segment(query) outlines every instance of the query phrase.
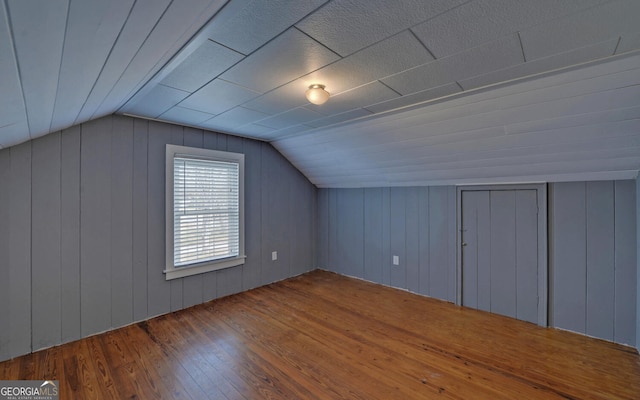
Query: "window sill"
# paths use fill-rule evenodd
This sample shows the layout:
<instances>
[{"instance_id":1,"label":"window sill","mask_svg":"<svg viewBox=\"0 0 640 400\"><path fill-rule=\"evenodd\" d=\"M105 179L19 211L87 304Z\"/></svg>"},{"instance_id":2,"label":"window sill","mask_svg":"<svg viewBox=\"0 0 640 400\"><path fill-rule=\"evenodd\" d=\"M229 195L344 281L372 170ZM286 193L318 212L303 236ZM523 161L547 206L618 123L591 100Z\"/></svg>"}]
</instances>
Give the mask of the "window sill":
<instances>
[{"instance_id":1,"label":"window sill","mask_svg":"<svg viewBox=\"0 0 640 400\"><path fill-rule=\"evenodd\" d=\"M237 257L214 261L213 262L197 264L192 266L186 266L174 268L169 268L164 271L165 275L165 280L170 280L194 275L214 271L241 265L245 263L246 256L239 256Z\"/></svg>"}]
</instances>

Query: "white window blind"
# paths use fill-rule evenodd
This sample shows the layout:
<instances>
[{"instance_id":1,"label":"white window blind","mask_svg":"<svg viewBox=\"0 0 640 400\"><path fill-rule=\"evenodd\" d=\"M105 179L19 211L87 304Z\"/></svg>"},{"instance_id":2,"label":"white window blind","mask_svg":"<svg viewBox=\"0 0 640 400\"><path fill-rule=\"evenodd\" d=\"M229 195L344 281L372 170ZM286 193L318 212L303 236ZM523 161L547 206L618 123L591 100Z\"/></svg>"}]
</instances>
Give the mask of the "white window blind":
<instances>
[{"instance_id":1,"label":"white window blind","mask_svg":"<svg viewBox=\"0 0 640 400\"><path fill-rule=\"evenodd\" d=\"M239 194L240 177L239 164L235 162L218 161L186 157L176 155L174 159L174 191L173 223L174 227L173 266L179 267L232 257L240 256L240 201Z\"/></svg>"}]
</instances>

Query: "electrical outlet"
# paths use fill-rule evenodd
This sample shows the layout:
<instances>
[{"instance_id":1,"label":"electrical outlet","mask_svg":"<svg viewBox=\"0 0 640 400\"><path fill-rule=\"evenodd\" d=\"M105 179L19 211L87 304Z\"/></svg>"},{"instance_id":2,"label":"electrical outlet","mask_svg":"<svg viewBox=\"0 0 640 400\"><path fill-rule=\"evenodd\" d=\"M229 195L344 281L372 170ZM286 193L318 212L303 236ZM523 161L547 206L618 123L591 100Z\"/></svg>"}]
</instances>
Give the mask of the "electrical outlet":
<instances>
[{"instance_id":1,"label":"electrical outlet","mask_svg":"<svg viewBox=\"0 0 640 400\"><path fill-rule=\"evenodd\" d=\"M393 257L393 265L394 265L398 266L399 264L399 256L395 255Z\"/></svg>"},{"instance_id":2,"label":"electrical outlet","mask_svg":"<svg viewBox=\"0 0 640 400\"><path fill-rule=\"evenodd\" d=\"M278 260L277 259L277 251L273 251L272 254L272 261Z\"/></svg>"}]
</instances>

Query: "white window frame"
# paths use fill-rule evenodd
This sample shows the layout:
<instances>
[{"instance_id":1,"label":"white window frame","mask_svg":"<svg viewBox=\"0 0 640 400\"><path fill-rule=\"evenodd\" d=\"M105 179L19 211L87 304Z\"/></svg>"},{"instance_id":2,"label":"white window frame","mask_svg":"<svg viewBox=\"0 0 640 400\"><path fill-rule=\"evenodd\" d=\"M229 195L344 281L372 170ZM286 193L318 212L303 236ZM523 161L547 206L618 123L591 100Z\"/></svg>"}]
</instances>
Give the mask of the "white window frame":
<instances>
[{"instance_id":1,"label":"white window frame","mask_svg":"<svg viewBox=\"0 0 640 400\"><path fill-rule=\"evenodd\" d=\"M166 196L166 226L165 230L166 236L166 260L165 279L169 280L241 265L245 263L244 220L244 154L174 145L167 144L166 149L166 186L165 190ZM174 161L175 157L181 157L238 163L239 167L239 250L238 256L204 262L178 267L174 266Z\"/></svg>"}]
</instances>

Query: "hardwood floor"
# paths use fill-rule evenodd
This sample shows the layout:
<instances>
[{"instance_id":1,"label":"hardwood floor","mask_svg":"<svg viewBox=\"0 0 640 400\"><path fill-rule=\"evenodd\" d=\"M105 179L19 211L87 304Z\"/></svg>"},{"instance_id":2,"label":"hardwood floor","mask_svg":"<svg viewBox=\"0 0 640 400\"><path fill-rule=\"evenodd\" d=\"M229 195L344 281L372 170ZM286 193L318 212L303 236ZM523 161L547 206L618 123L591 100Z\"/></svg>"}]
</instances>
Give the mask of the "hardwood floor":
<instances>
[{"instance_id":1,"label":"hardwood floor","mask_svg":"<svg viewBox=\"0 0 640 400\"><path fill-rule=\"evenodd\" d=\"M37 379L60 380L60 399L328 399L337 398L360 399L640 399L640 358L634 349L566 332L541 328L528 323L459 307L439 301L321 271L315 272L78 341L0 363L0 379Z\"/></svg>"}]
</instances>

